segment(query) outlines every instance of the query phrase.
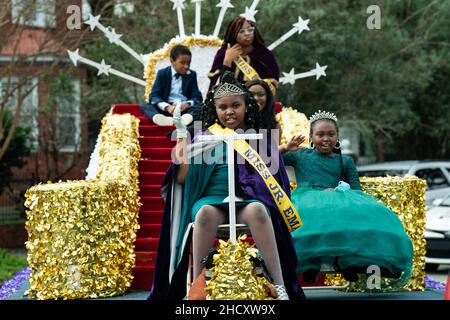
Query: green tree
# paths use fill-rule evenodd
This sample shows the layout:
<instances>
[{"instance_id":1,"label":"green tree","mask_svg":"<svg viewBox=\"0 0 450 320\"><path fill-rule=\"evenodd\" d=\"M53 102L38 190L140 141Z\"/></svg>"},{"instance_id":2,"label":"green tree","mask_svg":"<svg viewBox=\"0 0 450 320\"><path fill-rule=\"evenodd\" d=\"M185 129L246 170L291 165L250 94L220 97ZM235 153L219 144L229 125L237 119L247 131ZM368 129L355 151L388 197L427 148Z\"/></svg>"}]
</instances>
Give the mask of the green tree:
<instances>
[{"instance_id":1,"label":"green tree","mask_svg":"<svg viewBox=\"0 0 450 320\"><path fill-rule=\"evenodd\" d=\"M5 189L9 187L13 176L13 167L20 168L26 164L24 158L30 155L31 147L31 140L30 136L31 128L17 126L15 132L8 149L0 160L0 194L2 194ZM9 132L13 122L13 114L8 110L3 110L0 114L2 123L2 127L5 132ZM0 146L3 142L3 138L0 142ZM6 137L6 133L2 136Z\"/></svg>"}]
</instances>

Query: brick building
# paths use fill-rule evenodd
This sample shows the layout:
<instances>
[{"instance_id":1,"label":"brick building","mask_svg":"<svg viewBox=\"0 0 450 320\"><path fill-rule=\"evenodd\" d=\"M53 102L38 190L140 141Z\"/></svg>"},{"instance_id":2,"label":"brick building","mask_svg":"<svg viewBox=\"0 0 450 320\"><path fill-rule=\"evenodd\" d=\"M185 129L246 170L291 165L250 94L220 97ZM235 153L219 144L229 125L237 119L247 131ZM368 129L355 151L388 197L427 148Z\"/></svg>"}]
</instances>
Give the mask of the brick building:
<instances>
[{"instance_id":1,"label":"brick building","mask_svg":"<svg viewBox=\"0 0 450 320\"><path fill-rule=\"evenodd\" d=\"M14 170L13 190L3 193L0 197L0 220L14 218L20 213L24 190L39 182L84 178L89 157L88 148L87 115L81 108L80 93L86 78L86 73L83 67L74 68L67 54L67 50L78 46L81 40L82 31L68 28L67 20L69 16L67 8L71 5L81 8L81 0L68 1L44 0L0 0L0 113L4 108L14 112L19 108L21 109L18 126L32 127L33 147L25 167Z\"/></svg>"}]
</instances>

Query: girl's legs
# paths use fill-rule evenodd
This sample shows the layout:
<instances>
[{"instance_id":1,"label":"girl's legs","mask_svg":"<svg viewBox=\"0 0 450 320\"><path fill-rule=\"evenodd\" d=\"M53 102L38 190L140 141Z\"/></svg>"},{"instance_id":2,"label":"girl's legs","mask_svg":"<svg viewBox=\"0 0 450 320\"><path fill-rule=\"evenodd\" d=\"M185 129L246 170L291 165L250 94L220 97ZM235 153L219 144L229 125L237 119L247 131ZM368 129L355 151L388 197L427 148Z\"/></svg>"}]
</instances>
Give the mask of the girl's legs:
<instances>
[{"instance_id":1,"label":"girl's legs","mask_svg":"<svg viewBox=\"0 0 450 320\"><path fill-rule=\"evenodd\" d=\"M201 261L208 253L210 248L213 246L217 231L217 226L225 222L225 214L219 209L210 205L204 205L199 210L196 216L194 224L193 241L193 259L194 279L198 278L202 268Z\"/></svg>"},{"instance_id":2,"label":"girl's legs","mask_svg":"<svg viewBox=\"0 0 450 320\"><path fill-rule=\"evenodd\" d=\"M249 226L251 233L256 245L260 251L268 270L273 279L275 285L282 285L284 284L276 241L272 224L264 206L262 204L254 202L247 205L243 208L239 215L239 220Z\"/></svg>"}]
</instances>

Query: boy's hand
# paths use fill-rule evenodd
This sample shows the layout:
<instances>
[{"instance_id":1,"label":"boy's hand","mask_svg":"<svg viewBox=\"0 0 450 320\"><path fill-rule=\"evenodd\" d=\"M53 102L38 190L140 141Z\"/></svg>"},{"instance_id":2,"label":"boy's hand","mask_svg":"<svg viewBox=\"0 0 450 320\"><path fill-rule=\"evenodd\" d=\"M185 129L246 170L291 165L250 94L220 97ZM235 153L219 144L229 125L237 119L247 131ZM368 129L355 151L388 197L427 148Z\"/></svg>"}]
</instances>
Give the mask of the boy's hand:
<instances>
[{"instance_id":1,"label":"boy's hand","mask_svg":"<svg viewBox=\"0 0 450 320\"><path fill-rule=\"evenodd\" d=\"M223 64L226 66L231 67L233 62L234 61L239 58L239 56L243 54L243 51L241 46L237 43L231 47L230 44L227 44L227 48L226 50Z\"/></svg>"},{"instance_id":2,"label":"boy's hand","mask_svg":"<svg viewBox=\"0 0 450 320\"><path fill-rule=\"evenodd\" d=\"M182 103L181 106L181 112L183 112L188 109L191 108L191 104L187 103Z\"/></svg>"},{"instance_id":3,"label":"boy's hand","mask_svg":"<svg viewBox=\"0 0 450 320\"><path fill-rule=\"evenodd\" d=\"M175 105L172 104L172 105L167 106L166 111L167 112L172 115L173 115L175 109Z\"/></svg>"}]
</instances>

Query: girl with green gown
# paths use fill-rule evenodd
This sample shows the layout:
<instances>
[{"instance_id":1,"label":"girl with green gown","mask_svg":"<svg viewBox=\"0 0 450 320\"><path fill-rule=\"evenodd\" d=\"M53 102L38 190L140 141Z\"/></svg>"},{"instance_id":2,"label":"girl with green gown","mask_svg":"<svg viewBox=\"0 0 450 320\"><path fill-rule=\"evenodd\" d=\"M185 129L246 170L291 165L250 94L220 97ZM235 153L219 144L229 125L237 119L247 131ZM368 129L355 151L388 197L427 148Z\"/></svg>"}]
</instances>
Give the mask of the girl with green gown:
<instances>
[{"instance_id":1,"label":"girl with green gown","mask_svg":"<svg viewBox=\"0 0 450 320\"><path fill-rule=\"evenodd\" d=\"M303 221L303 225L292 233L298 260L297 273L303 273L305 281L314 282L319 271L323 268L332 268L343 275L347 281L358 281L358 274L367 273L367 267L373 265L380 267L381 276L406 279L410 277L412 263L413 249L411 241L406 233L400 220L391 210L362 191L357 171L352 158L342 155L340 151L339 135L336 115L319 111L310 118L310 137L312 148L298 148L304 136L296 136L286 145L282 146L281 151L286 165L295 167L297 187L293 192L291 198L294 205Z\"/></svg>"}]
</instances>

